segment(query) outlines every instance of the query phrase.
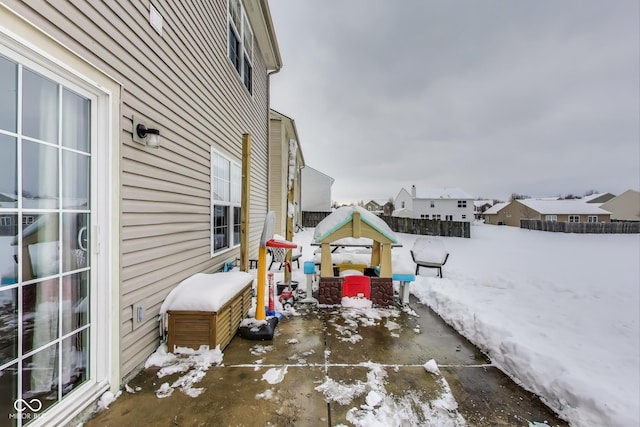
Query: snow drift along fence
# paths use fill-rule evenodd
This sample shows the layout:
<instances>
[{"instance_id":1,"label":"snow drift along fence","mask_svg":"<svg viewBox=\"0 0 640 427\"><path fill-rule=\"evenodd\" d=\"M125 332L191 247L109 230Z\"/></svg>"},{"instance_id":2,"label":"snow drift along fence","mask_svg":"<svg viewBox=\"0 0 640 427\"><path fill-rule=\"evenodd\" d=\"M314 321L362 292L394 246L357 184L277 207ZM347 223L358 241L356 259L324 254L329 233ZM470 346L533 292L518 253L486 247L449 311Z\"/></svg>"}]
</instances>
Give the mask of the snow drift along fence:
<instances>
[{"instance_id":1,"label":"snow drift along fence","mask_svg":"<svg viewBox=\"0 0 640 427\"><path fill-rule=\"evenodd\" d=\"M534 230L553 232L576 233L609 234L627 234L640 233L640 222L611 222L589 223L582 222L578 223L550 221L535 220L529 219L520 219L520 228Z\"/></svg>"}]
</instances>

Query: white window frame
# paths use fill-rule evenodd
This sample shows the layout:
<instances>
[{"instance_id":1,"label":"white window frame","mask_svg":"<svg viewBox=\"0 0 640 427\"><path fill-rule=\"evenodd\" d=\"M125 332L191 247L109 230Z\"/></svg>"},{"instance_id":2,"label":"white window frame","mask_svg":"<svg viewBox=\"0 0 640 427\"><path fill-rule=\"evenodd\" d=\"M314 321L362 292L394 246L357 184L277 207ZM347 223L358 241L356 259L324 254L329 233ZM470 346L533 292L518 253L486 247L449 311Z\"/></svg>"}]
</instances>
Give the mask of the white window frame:
<instances>
[{"instance_id":1,"label":"white window frame","mask_svg":"<svg viewBox=\"0 0 640 427\"><path fill-rule=\"evenodd\" d=\"M552 215L549 214L545 215L545 221L557 222L557 215Z\"/></svg>"},{"instance_id":2,"label":"white window frame","mask_svg":"<svg viewBox=\"0 0 640 427\"><path fill-rule=\"evenodd\" d=\"M211 147L211 193L210 252L212 257L233 249L240 245L240 239L238 234L237 240L234 236L234 229L239 226L240 220L240 215L235 215L235 210L241 208L241 192L242 178L241 167L239 163L234 161L228 156L217 150ZM227 232L228 238L227 246L217 249L215 247L215 219L214 210L216 206L222 206L228 208ZM227 162L229 174L228 180L214 176L214 166L217 161ZM215 196L216 183L219 179L225 187L223 194L224 199L220 200Z\"/></svg>"},{"instance_id":3,"label":"white window frame","mask_svg":"<svg viewBox=\"0 0 640 427\"><path fill-rule=\"evenodd\" d=\"M579 223L581 222L580 217L580 215L569 215L568 220L568 222L573 223Z\"/></svg>"},{"instance_id":4,"label":"white window frame","mask_svg":"<svg viewBox=\"0 0 640 427\"><path fill-rule=\"evenodd\" d=\"M241 0L227 0L227 57L231 64L238 74L243 85L249 94L253 95L253 55L255 50L254 37L244 6ZM239 57L239 62L238 67L229 57L231 42L228 31L232 31L237 39L240 47L238 53ZM238 4L239 10L240 29L234 21L231 12L232 3ZM250 74L248 77L244 74Z\"/></svg>"},{"instance_id":5,"label":"white window frame","mask_svg":"<svg viewBox=\"0 0 640 427\"><path fill-rule=\"evenodd\" d=\"M598 223L598 216L596 215L589 215L587 218L587 222L590 223Z\"/></svg>"},{"instance_id":6,"label":"white window frame","mask_svg":"<svg viewBox=\"0 0 640 427\"><path fill-rule=\"evenodd\" d=\"M467 206L467 200L458 200L458 208L466 208Z\"/></svg>"},{"instance_id":7,"label":"white window frame","mask_svg":"<svg viewBox=\"0 0 640 427\"><path fill-rule=\"evenodd\" d=\"M90 306L88 327L93 331L89 333L88 379L72 394L58 402L30 424L35 426L64 424L79 413L83 406L96 399L110 387L110 383L120 374L113 357L118 348L114 348L112 320L117 310L113 310L114 288L111 284L113 275L112 252L113 240L112 217L112 176L113 170L111 146L112 137L113 103L116 98L109 87L73 69L58 58L50 55L43 47L6 30L0 24L0 54L45 77L90 99L91 103L90 120L92 124L90 132L91 146L91 225L92 233L89 302ZM19 207L15 209L16 213L22 209L20 201Z\"/></svg>"}]
</instances>

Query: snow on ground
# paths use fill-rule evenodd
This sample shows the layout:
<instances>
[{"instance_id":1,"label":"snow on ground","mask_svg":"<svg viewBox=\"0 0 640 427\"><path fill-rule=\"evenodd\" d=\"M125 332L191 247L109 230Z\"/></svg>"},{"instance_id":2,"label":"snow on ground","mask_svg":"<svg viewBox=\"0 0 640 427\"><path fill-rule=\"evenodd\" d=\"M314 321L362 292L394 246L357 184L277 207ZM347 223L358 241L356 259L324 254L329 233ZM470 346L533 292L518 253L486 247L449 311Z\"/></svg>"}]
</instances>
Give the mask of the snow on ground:
<instances>
[{"instance_id":1,"label":"snow on ground","mask_svg":"<svg viewBox=\"0 0 640 427\"><path fill-rule=\"evenodd\" d=\"M346 419L355 426L362 427L379 427L413 425L430 425L442 427L459 427L466 426L466 422L457 410L457 404L446 381L435 371L440 389L438 398L431 400L425 399L420 390L409 390L401 396L397 396L387 393L385 386L386 368L376 363L367 362L360 365L369 369L366 382L358 380L353 384L345 384L327 377L323 383L315 388L319 392L323 393L327 402L334 401L342 405L349 405L353 399L366 394L365 400L366 404L348 410Z\"/></svg>"},{"instance_id":2,"label":"snow on ground","mask_svg":"<svg viewBox=\"0 0 640 427\"><path fill-rule=\"evenodd\" d=\"M173 353L167 352L166 344L161 344L156 351L149 357L145 363L145 369L154 366L161 368L156 375L160 378L177 373L185 373L171 384L164 382L156 392L157 398L162 398L170 396L176 388L191 397L198 397L205 389L194 387L205 375L208 368L212 365L222 365L223 354L218 345L214 350L209 350L207 346L201 346L199 350L183 347L177 347Z\"/></svg>"},{"instance_id":3,"label":"snow on ground","mask_svg":"<svg viewBox=\"0 0 640 427\"><path fill-rule=\"evenodd\" d=\"M613 425L620 426L638 425L640 417L640 267L640 235L547 233L502 226L478 225L471 228L471 238L439 238L450 253L442 279L435 277L436 269L421 269L421 273L411 285L411 292L491 357L494 364L527 389L539 395L573 426ZM301 262L312 259L315 247L309 246L315 229L307 229L295 235L294 240L303 246ZM402 247L393 249L395 257L411 262L409 251L418 236L396 233ZM293 279L306 284L302 269L294 269ZM345 339L357 341L357 333L345 332Z\"/></svg>"}]
</instances>

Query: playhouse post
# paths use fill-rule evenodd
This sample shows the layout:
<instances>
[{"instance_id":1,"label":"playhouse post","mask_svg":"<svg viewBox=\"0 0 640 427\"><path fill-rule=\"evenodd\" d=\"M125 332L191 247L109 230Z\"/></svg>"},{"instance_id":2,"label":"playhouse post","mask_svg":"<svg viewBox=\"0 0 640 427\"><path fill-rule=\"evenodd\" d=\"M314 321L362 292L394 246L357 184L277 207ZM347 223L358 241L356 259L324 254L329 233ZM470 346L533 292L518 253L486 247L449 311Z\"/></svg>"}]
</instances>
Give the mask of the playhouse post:
<instances>
[{"instance_id":1,"label":"playhouse post","mask_svg":"<svg viewBox=\"0 0 640 427\"><path fill-rule=\"evenodd\" d=\"M330 244L323 242L321 246L321 277L333 277L333 266L331 260L332 260L331 255L331 251Z\"/></svg>"},{"instance_id":2,"label":"playhouse post","mask_svg":"<svg viewBox=\"0 0 640 427\"><path fill-rule=\"evenodd\" d=\"M374 267L380 265L380 260L381 256L380 251L381 251L380 246L380 242L374 240L373 243L371 257L370 263L370 267Z\"/></svg>"},{"instance_id":3,"label":"playhouse post","mask_svg":"<svg viewBox=\"0 0 640 427\"><path fill-rule=\"evenodd\" d=\"M260 246L258 252L258 266L257 281L256 304L256 309L255 320L265 320L266 316L264 303L265 297L265 287L266 265L266 247Z\"/></svg>"}]
</instances>

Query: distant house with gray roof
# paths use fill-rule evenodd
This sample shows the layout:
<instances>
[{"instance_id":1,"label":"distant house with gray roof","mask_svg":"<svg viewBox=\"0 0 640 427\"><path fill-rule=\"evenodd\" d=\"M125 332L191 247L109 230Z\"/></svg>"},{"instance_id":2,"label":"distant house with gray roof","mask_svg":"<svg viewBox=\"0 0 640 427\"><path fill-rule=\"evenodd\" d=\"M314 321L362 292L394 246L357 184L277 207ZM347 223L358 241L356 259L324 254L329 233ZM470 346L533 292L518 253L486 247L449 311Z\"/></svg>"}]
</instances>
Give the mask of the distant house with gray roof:
<instances>
[{"instance_id":1,"label":"distant house with gray roof","mask_svg":"<svg viewBox=\"0 0 640 427\"><path fill-rule=\"evenodd\" d=\"M571 222L610 222L612 213L600 208L597 204L587 203L579 199L563 200L535 199L522 199L506 203L498 203L491 208L484 212L485 224L504 225L519 227L521 219L530 219L546 221Z\"/></svg>"},{"instance_id":2,"label":"distant house with gray roof","mask_svg":"<svg viewBox=\"0 0 640 427\"><path fill-rule=\"evenodd\" d=\"M378 202L374 200L370 200L369 202L365 203L363 207L368 211L371 212L381 211L382 209L382 205Z\"/></svg>"},{"instance_id":3,"label":"distant house with gray roof","mask_svg":"<svg viewBox=\"0 0 640 427\"><path fill-rule=\"evenodd\" d=\"M588 203L594 203L601 204L606 202L616 197L614 194L608 193L595 193L590 195L582 197L581 201Z\"/></svg>"}]
</instances>

